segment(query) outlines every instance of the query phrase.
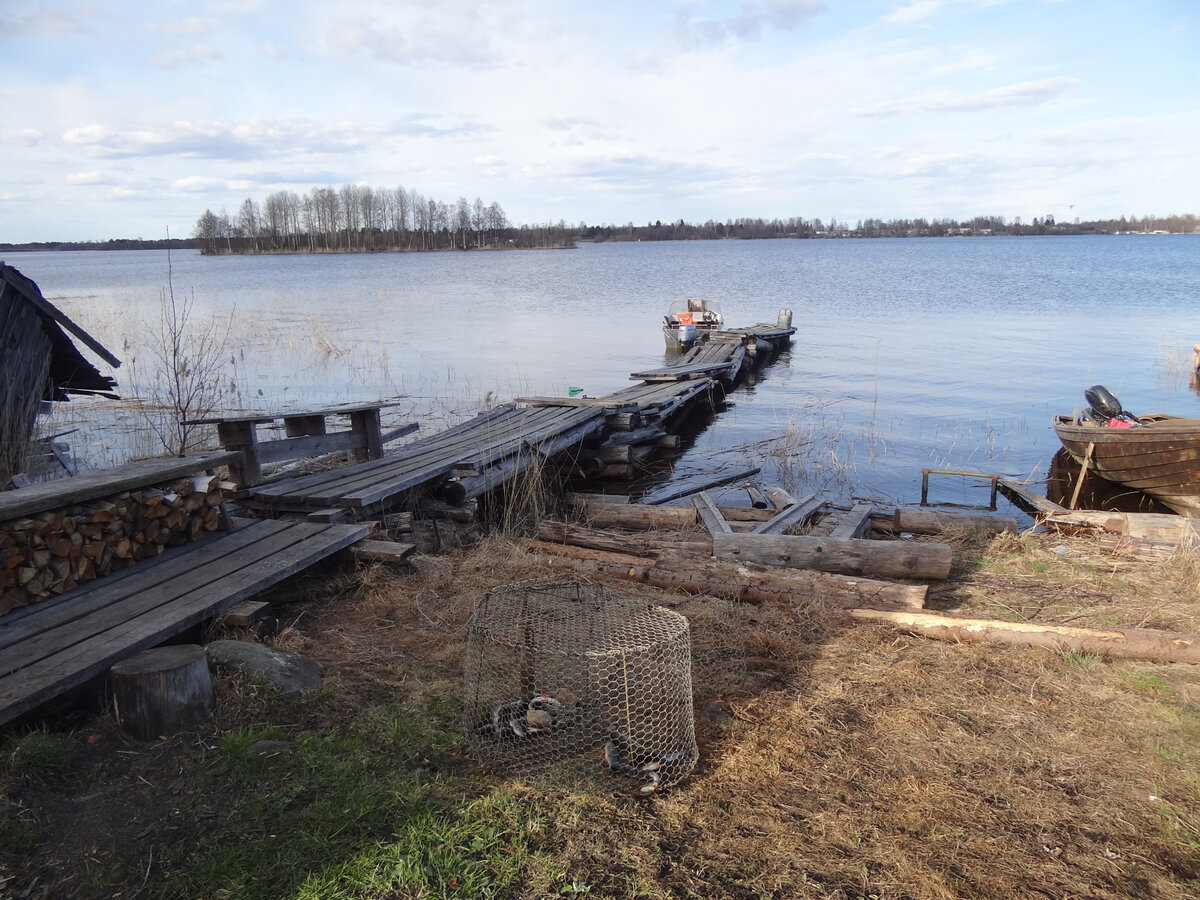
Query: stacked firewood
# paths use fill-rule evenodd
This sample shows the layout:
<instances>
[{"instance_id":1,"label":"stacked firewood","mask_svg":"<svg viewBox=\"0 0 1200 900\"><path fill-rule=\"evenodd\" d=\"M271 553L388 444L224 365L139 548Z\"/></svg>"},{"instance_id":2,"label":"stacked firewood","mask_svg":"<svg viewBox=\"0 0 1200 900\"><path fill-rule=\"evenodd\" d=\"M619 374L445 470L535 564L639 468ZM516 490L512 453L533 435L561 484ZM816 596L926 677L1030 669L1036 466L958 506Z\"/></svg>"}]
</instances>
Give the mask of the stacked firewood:
<instances>
[{"instance_id":1,"label":"stacked firewood","mask_svg":"<svg viewBox=\"0 0 1200 900\"><path fill-rule=\"evenodd\" d=\"M167 548L196 540L221 526L222 483L206 477L181 479L164 486L123 492L101 500L0 523L0 613L62 593L82 583L155 556Z\"/></svg>"}]
</instances>

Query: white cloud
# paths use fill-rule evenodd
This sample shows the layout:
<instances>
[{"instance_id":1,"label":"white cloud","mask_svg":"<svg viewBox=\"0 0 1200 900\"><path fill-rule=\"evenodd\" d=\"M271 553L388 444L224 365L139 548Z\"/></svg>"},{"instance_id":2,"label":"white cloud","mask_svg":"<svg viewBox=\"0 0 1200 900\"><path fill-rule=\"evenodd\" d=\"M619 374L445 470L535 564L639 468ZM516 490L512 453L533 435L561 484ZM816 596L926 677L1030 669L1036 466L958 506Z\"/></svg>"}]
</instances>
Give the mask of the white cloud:
<instances>
[{"instance_id":1,"label":"white cloud","mask_svg":"<svg viewBox=\"0 0 1200 900\"><path fill-rule=\"evenodd\" d=\"M285 45L271 41L266 41L263 45L263 50L267 56L273 59L280 60L285 59L288 55L288 51Z\"/></svg>"},{"instance_id":2,"label":"white cloud","mask_svg":"<svg viewBox=\"0 0 1200 900\"><path fill-rule=\"evenodd\" d=\"M98 144L105 140L106 132L103 126L99 124L93 124L71 129L63 133L63 141L69 144Z\"/></svg>"},{"instance_id":3,"label":"white cloud","mask_svg":"<svg viewBox=\"0 0 1200 900\"><path fill-rule=\"evenodd\" d=\"M79 185L107 184L112 183L111 180L104 176L98 171L89 171L69 174L65 178L67 184Z\"/></svg>"},{"instance_id":4,"label":"white cloud","mask_svg":"<svg viewBox=\"0 0 1200 900\"><path fill-rule=\"evenodd\" d=\"M1013 106L1032 106L1058 99L1080 83L1078 79L1066 77L1055 77L1033 82L1023 82L969 95L927 97L908 100L891 101L848 110L849 115L859 117L878 118L942 112L971 112Z\"/></svg>"}]
</instances>

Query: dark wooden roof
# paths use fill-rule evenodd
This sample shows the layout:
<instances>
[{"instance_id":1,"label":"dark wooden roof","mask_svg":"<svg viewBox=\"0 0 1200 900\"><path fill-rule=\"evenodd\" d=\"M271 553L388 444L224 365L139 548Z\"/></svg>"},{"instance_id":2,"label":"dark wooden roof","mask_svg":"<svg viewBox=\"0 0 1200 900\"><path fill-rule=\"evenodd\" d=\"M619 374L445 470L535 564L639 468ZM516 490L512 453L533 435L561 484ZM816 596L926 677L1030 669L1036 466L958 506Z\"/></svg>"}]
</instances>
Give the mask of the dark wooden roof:
<instances>
[{"instance_id":1,"label":"dark wooden roof","mask_svg":"<svg viewBox=\"0 0 1200 900\"><path fill-rule=\"evenodd\" d=\"M36 283L11 266L0 263L0 314L7 314L10 308L21 303L30 304L41 320L43 332L49 342L51 354L47 395L42 399L53 400L66 400L68 394L98 394L115 398L115 380L100 373L98 369L84 358L67 333L74 337L114 368L121 365L120 361L96 340L43 297Z\"/></svg>"}]
</instances>

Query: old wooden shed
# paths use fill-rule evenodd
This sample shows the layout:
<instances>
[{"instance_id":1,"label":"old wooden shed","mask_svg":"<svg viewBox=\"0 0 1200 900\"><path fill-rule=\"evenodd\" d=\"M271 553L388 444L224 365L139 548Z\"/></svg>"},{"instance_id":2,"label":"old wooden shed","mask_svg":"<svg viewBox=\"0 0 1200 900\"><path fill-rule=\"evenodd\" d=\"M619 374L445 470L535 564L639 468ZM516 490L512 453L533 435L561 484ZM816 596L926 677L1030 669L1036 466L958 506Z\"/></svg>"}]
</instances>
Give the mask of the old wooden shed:
<instances>
[{"instance_id":1,"label":"old wooden shed","mask_svg":"<svg viewBox=\"0 0 1200 900\"><path fill-rule=\"evenodd\" d=\"M102 373L84 357L73 341L72 336L114 368L121 364L117 358L60 310L46 300L35 282L25 276L15 268L0 262L0 488L6 486L14 473L20 471L31 444L36 419L41 402L66 400L71 395L99 395L115 398L115 380Z\"/></svg>"}]
</instances>

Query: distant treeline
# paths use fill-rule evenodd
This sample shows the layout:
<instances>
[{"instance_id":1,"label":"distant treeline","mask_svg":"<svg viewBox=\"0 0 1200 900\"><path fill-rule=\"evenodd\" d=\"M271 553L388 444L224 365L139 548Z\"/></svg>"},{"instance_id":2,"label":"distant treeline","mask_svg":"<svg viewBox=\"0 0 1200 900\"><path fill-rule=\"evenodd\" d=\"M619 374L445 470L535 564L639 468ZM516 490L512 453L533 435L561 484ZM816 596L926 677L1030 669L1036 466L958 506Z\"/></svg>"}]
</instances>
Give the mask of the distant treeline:
<instances>
[{"instance_id":1,"label":"distant treeline","mask_svg":"<svg viewBox=\"0 0 1200 900\"><path fill-rule=\"evenodd\" d=\"M851 224L833 219L827 221L797 217L782 219L743 218L692 224L682 220L666 223L659 221L641 227L632 223L622 226L591 226L581 223L576 234L581 241L621 241L823 238L927 237L1017 235L1069 235L1135 233L1198 233L1200 223L1194 214L1161 217L1149 216L1066 223L1056 220L1054 216L1036 217L1026 224L1020 216L1010 221L998 216L982 216L962 221L951 219L867 219Z\"/></svg>"},{"instance_id":2,"label":"distant treeline","mask_svg":"<svg viewBox=\"0 0 1200 900\"><path fill-rule=\"evenodd\" d=\"M415 190L347 184L336 190L332 187L314 188L302 196L286 190L270 194L261 205L248 197L232 217L223 209L218 215L207 209L197 222L193 233L203 254L281 252L343 252L501 248L570 247L577 237L567 223L513 226L498 203L485 204L478 198L472 203L462 196L453 205L427 198Z\"/></svg>"},{"instance_id":3,"label":"distant treeline","mask_svg":"<svg viewBox=\"0 0 1200 900\"><path fill-rule=\"evenodd\" d=\"M0 243L0 251L65 251L88 250L137 250L160 249L193 249L199 247L199 242L194 239L172 239L146 240L138 239L112 239L105 241L67 241L35 242L19 244L11 243Z\"/></svg>"}]
</instances>

